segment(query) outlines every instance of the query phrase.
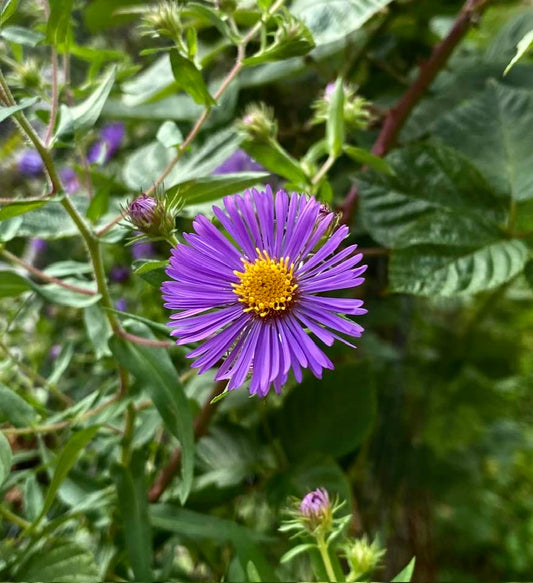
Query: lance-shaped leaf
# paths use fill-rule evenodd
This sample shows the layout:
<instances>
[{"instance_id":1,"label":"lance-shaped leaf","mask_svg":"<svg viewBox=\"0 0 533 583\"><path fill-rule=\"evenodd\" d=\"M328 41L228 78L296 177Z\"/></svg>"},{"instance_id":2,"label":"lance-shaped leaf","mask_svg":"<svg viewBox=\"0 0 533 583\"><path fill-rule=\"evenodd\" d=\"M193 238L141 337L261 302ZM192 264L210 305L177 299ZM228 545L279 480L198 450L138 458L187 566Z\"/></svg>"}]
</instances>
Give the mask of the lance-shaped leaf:
<instances>
[{"instance_id":1,"label":"lance-shaped leaf","mask_svg":"<svg viewBox=\"0 0 533 583\"><path fill-rule=\"evenodd\" d=\"M0 432L0 485L4 482L9 475L12 461L12 454L10 446L8 441L4 434Z\"/></svg>"},{"instance_id":2,"label":"lance-shaped leaf","mask_svg":"<svg viewBox=\"0 0 533 583\"><path fill-rule=\"evenodd\" d=\"M190 94L194 101L202 105L211 106L216 103L209 93L207 87L200 71L193 62L184 57L174 48L170 53L170 58L172 70L175 79L178 86Z\"/></svg>"},{"instance_id":3,"label":"lance-shaped leaf","mask_svg":"<svg viewBox=\"0 0 533 583\"><path fill-rule=\"evenodd\" d=\"M50 10L46 31L46 37L47 41L56 46L61 46L67 41L71 20L71 15L73 3L73 0L49 0Z\"/></svg>"},{"instance_id":4,"label":"lance-shaped leaf","mask_svg":"<svg viewBox=\"0 0 533 583\"><path fill-rule=\"evenodd\" d=\"M22 99L18 105L9 106L5 107L4 106L0 107L0 123L6 119L10 116L17 112L29 107L35 104L40 99L37 97L33 97L31 98L26 98Z\"/></svg>"}]
</instances>

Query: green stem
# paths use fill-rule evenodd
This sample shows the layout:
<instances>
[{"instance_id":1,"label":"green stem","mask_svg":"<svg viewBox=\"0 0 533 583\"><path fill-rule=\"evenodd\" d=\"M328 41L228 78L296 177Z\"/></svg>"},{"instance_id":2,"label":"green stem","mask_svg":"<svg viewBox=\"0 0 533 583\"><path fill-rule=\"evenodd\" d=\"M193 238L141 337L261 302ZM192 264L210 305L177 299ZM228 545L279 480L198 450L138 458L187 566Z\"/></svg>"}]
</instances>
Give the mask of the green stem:
<instances>
[{"instance_id":1,"label":"green stem","mask_svg":"<svg viewBox=\"0 0 533 583\"><path fill-rule=\"evenodd\" d=\"M328 550L327 544L322 533L316 535L317 543L324 566L330 582L337 582L337 580L331 561Z\"/></svg>"},{"instance_id":2,"label":"green stem","mask_svg":"<svg viewBox=\"0 0 533 583\"><path fill-rule=\"evenodd\" d=\"M0 514L7 520L23 529L28 528L31 524L31 523L13 513L4 506L0 504Z\"/></svg>"},{"instance_id":3,"label":"green stem","mask_svg":"<svg viewBox=\"0 0 533 583\"><path fill-rule=\"evenodd\" d=\"M134 405L130 403L126 411L125 426L123 439L122 444L122 452L121 461L124 466L128 466L130 461L131 455L131 445L133 438L135 423L135 419L136 411Z\"/></svg>"}]
</instances>

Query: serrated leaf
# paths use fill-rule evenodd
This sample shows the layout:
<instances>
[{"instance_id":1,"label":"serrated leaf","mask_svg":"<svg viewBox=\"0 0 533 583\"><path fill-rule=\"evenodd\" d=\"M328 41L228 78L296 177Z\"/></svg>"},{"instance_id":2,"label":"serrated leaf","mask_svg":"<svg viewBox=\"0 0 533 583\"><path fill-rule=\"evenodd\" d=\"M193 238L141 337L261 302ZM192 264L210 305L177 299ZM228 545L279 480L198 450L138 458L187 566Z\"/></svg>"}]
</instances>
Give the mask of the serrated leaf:
<instances>
[{"instance_id":1,"label":"serrated leaf","mask_svg":"<svg viewBox=\"0 0 533 583\"><path fill-rule=\"evenodd\" d=\"M118 464L113 467L113 475L116 486L118 505L122 520L127 552L136 581L153 582L153 575L151 570L152 554L152 541L144 472L145 459L142 451L137 450L132 454L131 469Z\"/></svg>"},{"instance_id":2,"label":"serrated leaf","mask_svg":"<svg viewBox=\"0 0 533 583\"><path fill-rule=\"evenodd\" d=\"M503 86L491 81L484 91L476 97L459 106L441 118L435 127L435 134L447 144L458 149L477 165L494 187L504 195L512 197L515 201L524 201L533 198L533 173L530 154L533 148L533 132L523 131L525 127L533 127L533 96L530 91Z\"/></svg>"},{"instance_id":3,"label":"serrated leaf","mask_svg":"<svg viewBox=\"0 0 533 583\"><path fill-rule=\"evenodd\" d=\"M392 579L392 583L403 583L411 581L415 566L416 562L416 557L413 557L411 560L401 572Z\"/></svg>"},{"instance_id":4,"label":"serrated leaf","mask_svg":"<svg viewBox=\"0 0 533 583\"><path fill-rule=\"evenodd\" d=\"M425 296L438 296L451 297L461 295L469 295L495 288L508 281L523 270L528 258L528 248L523 242L514 240L502 240L478 248L466 247L451 247L417 246L399 250L392 254L389 267L389 278L392 291Z\"/></svg>"},{"instance_id":5,"label":"serrated leaf","mask_svg":"<svg viewBox=\"0 0 533 583\"><path fill-rule=\"evenodd\" d=\"M343 151L354 160L378 172L391 175L394 171L386 160L380 157L374 155L370 152L362 148L356 147L349 145L344 145Z\"/></svg>"},{"instance_id":6,"label":"serrated leaf","mask_svg":"<svg viewBox=\"0 0 533 583\"><path fill-rule=\"evenodd\" d=\"M5 480L9 476L12 462L12 454L10 446L8 441L4 434L0 431L0 486Z\"/></svg>"},{"instance_id":7,"label":"serrated leaf","mask_svg":"<svg viewBox=\"0 0 533 583\"><path fill-rule=\"evenodd\" d=\"M302 460L311 453L316 454L320 453L337 457L353 451L363 440L367 434L375 414L375 391L373 374L365 362L357 365L342 366L324 376L323 381L313 378L307 378L300 389L290 392L275 420L278 435L290 460ZM325 415L323 411L335 411L336 415Z\"/></svg>"},{"instance_id":8,"label":"serrated leaf","mask_svg":"<svg viewBox=\"0 0 533 583\"><path fill-rule=\"evenodd\" d=\"M0 107L0 123L6 119L10 116L17 112L29 107L33 105L39 101L39 97L33 97L31 98L23 98L18 105L8 106L4 106Z\"/></svg>"},{"instance_id":9,"label":"serrated leaf","mask_svg":"<svg viewBox=\"0 0 533 583\"><path fill-rule=\"evenodd\" d=\"M163 123L160 127L157 133L157 138L160 143L167 148L171 148L180 145L183 141L183 136L179 128L175 122L168 120Z\"/></svg>"},{"instance_id":10,"label":"serrated leaf","mask_svg":"<svg viewBox=\"0 0 533 583\"><path fill-rule=\"evenodd\" d=\"M30 404L4 384L0 383L0 422L8 421L15 426L21 427L30 425L38 416L36 412Z\"/></svg>"},{"instance_id":11,"label":"serrated leaf","mask_svg":"<svg viewBox=\"0 0 533 583\"><path fill-rule=\"evenodd\" d=\"M170 53L170 59L172 71L176 82L180 88L189 93L196 103L208 106L216 105L216 103L209 93L207 87L200 71L193 62L184 57L174 48Z\"/></svg>"},{"instance_id":12,"label":"serrated leaf","mask_svg":"<svg viewBox=\"0 0 533 583\"><path fill-rule=\"evenodd\" d=\"M69 107L62 105L60 109L60 120L55 134L55 138L78 131L87 130L94 126L99 117L105 103L113 86L115 79L117 70L116 66L112 66L103 78L99 86L87 99L77 106Z\"/></svg>"},{"instance_id":13,"label":"serrated leaf","mask_svg":"<svg viewBox=\"0 0 533 583\"><path fill-rule=\"evenodd\" d=\"M189 404L175 369L165 349L128 342L115 336L110 340L110 348L120 363L136 377L152 400L163 420L168 431L180 441L182 452L182 482L179 489L180 498L183 504L188 496L192 485L194 462L194 439L192 415ZM133 321L130 327L134 333L148 338L152 337L145 325Z\"/></svg>"},{"instance_id":14,"label":"serrated leaf","mask_svg":"<svg viewBox=\"0 0 533 583\"><path fill-rule=\"evenodd\" d=\"M498 198L477 169L460 154L452 149L434 144L424 144L407 147L390 155L387 159L396 175L392 176L370 172L358 177L363 222L375 240L388 247L395 248L409 245L409 231L417 228L418 243L447 244L456 236L459 240L464 234L462 229L466 223L479 224L479 231L497 230L504 223L507 205L504 200ZM445 224L449 230L441 240L442 229L431 230L432 222Z\"/></svg>"},{"instance_id":15,"label":"serrated leaf","mask_svg":"<svg viewBox=\"0 0 533 583\"><path fill-rule=\"evenodd\" d=\"M259 172L244 172L240 173L209 176L191 180L176 185L167 191L167 196L171 199L182 200L185 205L209 202L219 199L227 195L239 193L245 189L263 183L269 177L269 173Z\"/></svg>"},{"instance_id":16,"label":"serrated leaf","mask_svg":"<svg viewBox=\"0 0 533 583\"><path fill-rule=\"evenodd\" d=\"M93 555L87 550L75 543L55 541L54 545L46 549L38 549L32 552L17 571L16 580L28 582L47 581L52 581L60 583L96 583L101 580L98 571Z\"/></svg>"},{"instance_id":17,"label":"serrated leaf","mask_svg":"<svg viewBox=\"0 0 533 583\"><path fill-rule=\"evenodd\" d=\"M340 39L358 29L371 18L386 7L393 0L296 0L291 7L291 12L306 23L317 45L327 44Z\"/></svg>"},{"instance_id":18,"label":"serrated leaf","mask_svg":"<svg viewBox=\"0 0 533 583\"><path fill-rule=\"evenodd\" d=\"M326 123L326 132L329 154L336 158L341 154L343 147L345 134L344 113L344 95L343 80L339 77L336 81L334 89L329 99L328 108L328 115Z\"/></svg>"},{"instance_id":19,"label":"serrated leaf","mask_svg":"<svg viewBox=\"0 0 533 583\"><path fill-rule=\"evenodd\" d=\"M96 434L99 428L98 426L93 426L81 430L74 433L58 456L53 476L45 498L42 510L36 521L33 523L34 527L41 521L51 507L60 486L68 474L75 463L80 453Z\"/></svg>"}]
</instances>

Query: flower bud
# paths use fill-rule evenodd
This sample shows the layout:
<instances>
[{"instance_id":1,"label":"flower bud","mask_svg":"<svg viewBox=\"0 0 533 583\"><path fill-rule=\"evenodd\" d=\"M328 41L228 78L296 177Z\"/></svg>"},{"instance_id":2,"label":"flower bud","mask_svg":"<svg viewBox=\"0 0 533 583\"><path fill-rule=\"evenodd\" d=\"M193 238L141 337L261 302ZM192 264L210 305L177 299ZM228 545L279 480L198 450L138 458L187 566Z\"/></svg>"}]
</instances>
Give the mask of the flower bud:
<instances>
[{"instance_id":1,"label":"flower bud","mask_svg":"<svg viewBox=\"0 0 533 583\"><path fill-rule=\"evenodd\" d=\"M380 547L377 539L370 544L366 535L360 539L349 541L343 546L344 555L351 567L350 579L354 580L359 578L363 575L367 574L374 570L379 564L386 551Z\"/></svg>"},{"instance_id":2,"label":"flower bud","mask_svg":"<svg viewBox=\"0 0 533 583\"><path fill-rule=\"evenodd\" d=\"M333 522L332 507L328 493L324 488L319 488L305 495L300 504L300 512L308 530L313 532L320 528L326 531L330 529Z\"/></svg>"},{"instance_id":3,"label":"flower bud","mask_svg":"<svg viewBox=\"0 0 533 583\"><path fill-rule=\"evenodd\" d=\"M356 95L357 87L349 84L343 84L344 96L344 120L347 125L353 128L365 130L372 121L373 117L369 108L370 104L365 98ZM312 122L314 124L324 123L328 117L329 104L336 84L333 82L327 85L321 98L316 101L313 105L315 112Z\"/></svg>"},{"instance_id":4,"label":"flower bud","mask_svg":"<svg viewBox=\"0 0 533 583\"><path fill-rule=\"evenodd\" d=\"M183 28L181 23L180 6L176 0L166 0L151 9L142 16L141 33L144 35L151 36L156 38L162 36L169 37L175 39L180 37Z\"/></svg>"},{"instance_id":5,"label":"flower bud","mask_svg":"<svg viewBox=\"0 0 533 583\"><path fill-rule=\"evenodd\" d=\"M160 196L153 197L143 193L131 202L126 209L127 217L135 229L145 234L156 237L167 238L173 233L175 226L175 215L172 208L168 207Z\"/></svg>"},{"instance_id":6,"label":"flower bud","mask_svg":"<svg viewBox=\"0 0 533 583\"><path fill-rule=\"evenodd\" d=\"M261 141L268 141L275 138L277 134L277 124L272 109L263 104L252 104L247 107L240 123L240 128L246 135L249 139Z\"/></svg>"}]
</instances>

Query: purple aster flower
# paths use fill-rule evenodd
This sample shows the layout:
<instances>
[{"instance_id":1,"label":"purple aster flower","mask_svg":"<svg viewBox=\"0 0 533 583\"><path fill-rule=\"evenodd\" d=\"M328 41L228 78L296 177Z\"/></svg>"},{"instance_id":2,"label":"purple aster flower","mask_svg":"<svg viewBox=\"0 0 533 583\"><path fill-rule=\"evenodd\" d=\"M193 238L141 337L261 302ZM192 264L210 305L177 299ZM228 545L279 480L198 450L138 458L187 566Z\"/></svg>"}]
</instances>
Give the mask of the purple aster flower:
<instances>
[{"instance_id":1,"label":"purple aster flower","mask_svg":"<svg viewBox=\"0 0 533 583\"><path fill-rule=\"evenodd\" d=\"M110 278L113 282L120 283L124 283L129 279L130 275L130 270L127 266L123 265L114 265L110 271Z\"/></svg>"},{"instance_id":2,"label":"purple aster flower","mask_svg":"<svg viewBox=\"0 0 533 583\"><path fill-rule=\"evenodd\" d=\"M250 393L265 397L272 385L279 394L291 370L299 383L302 379L302 368L309 368L316 377L321 378L323 368L334 369L332 362L309 336L308 331L330 347L336 339L352 346L343 336L360 337L364 328L343 316L365 314L362 300L324 296L319 294L355 287L361 284L366 266L355 267L362 259L362 253L355 254L356 244L337 252L341 242L348 236L348 227L341 226L325 237L335 215L319 218L321 205L316 199L301 194L278 191L275 195L269 186L265 192L251 191L223 198L224 208L212 207L222 227L219 231L205 216L198 215L193 222L194 234L184 234L185 241L173 249L167 275L174 280L163 283L162 289L165 307L175 311L169 324L178 344L201 342L188 356L195 359L192 365L204 372L226 357L214 378L228 380L227 391L239 387L251 372Z\"/></svg>"},{"instance_id":3,"label":"purple aster flower","mask_svg":"<svg viewBox=\"0 0 533 583\"><path fill-rule=\"evenodd\" d=\"M63 184L67 193L72 194L79 190L80 184L78 177L75 171L70 168L66 167L61 169L60 169L59 173Z\"/></svg>"},{"instance_id":4,"label":"purple aster flower","mask_svg":"<svg viewBox=\"0 0 533 583\"><path fill-rule=\"evenodd\" d=\"M40 174L44 169L44 165L42 160L39 154L36 150L24 150L21 154L18 160L18 167L20 172L25 175L32 176L36 176Z\"/></svg>"},{"instance_id":5,"label":"purple aster flower","mask_svg":"<svg viewBox=\"0 0 533 583\"><path fill-rule=\"evenodd\" d=\"M135 260L146 258L151 258L155 256L155 251L154 244L150 242L138 242L133 244L131 249L132 255Z\"/></svg>"},{"instance_id":6,"label":"purple aster flower","mask_svg":"<svg viewBox=\"0 0 533 583\"><path fill-rule=\"evenodd\" d=\"M87 155L87 159L90 163L94 163L98 161L102 154L102 148L106 148L104 160L105 164L115 155L123 141L125 133L125 129L122 123L118 122L103 127L100 133L100 138L91 146Z\"/></svg>"},{"instance_id":7,"label":"purple aster flower","mask_svg":"<svg viewBox=\"0 0 533 583\"><path fill-rule=\"evenodd\" d=\"M323 488L320 488L308 493L303 499L300 505L300 512L305 518L319 520L325 515L329 514L331 510L331 506L328 492Z\"/></svg>"},{"instance_id":8,"label":"purple aster flower","mask_svg":"<svg viewBox=\"0 0 533 583\"><path fill-rule=\"evenodd\" d=\"M222 174L235 173L249 171L262 171L265 169L254 160L242 149L238 149L224 162L214 170L213 175Z\"/></svg>"},{"instance_id":9,"label":"purple aster flower","mask_svg":"<svg viewBox=\"0 0 533 583\"><path fill-rule=\"evenodd\" d=\"M127 308L127 303L125 298L120 298L115 302L115 306L118 311L125 312Z\"/></svg>"}]
</instances>

